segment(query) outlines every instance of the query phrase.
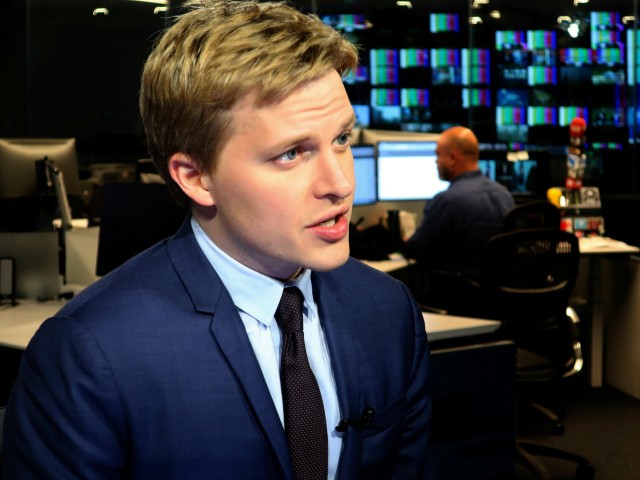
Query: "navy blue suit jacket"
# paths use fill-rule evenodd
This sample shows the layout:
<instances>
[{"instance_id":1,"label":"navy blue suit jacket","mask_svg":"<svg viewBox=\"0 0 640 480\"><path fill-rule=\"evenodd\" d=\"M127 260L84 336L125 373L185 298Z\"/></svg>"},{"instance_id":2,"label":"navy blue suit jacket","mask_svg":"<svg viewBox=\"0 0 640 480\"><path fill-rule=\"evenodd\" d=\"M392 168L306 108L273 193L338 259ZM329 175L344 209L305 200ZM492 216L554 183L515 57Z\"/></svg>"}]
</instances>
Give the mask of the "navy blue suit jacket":
<instances>
[{"instance_id":1,"label":"navy blue suit jacket","mask_svg":"<svg viewBox=\"0 0 640 480\"><path fill-rule=\"evenodd\" d=\"M176 236L149 249L80 293L55 316L44 323L27 348L7 410L4 441L4 478L11 479L226 479L293 479L285 434L244 327L227 291L199 248L187 220ZM314 293L330 353L342 417L358 420L368 405L376 411L372 423L365 428L349 427L344 435L338 471L339 479L389 478L408 479L426 478L430 422L429 359L422 316L404 285L354 260L328 273L312 273Z\"/></svg>"}]
</instances>

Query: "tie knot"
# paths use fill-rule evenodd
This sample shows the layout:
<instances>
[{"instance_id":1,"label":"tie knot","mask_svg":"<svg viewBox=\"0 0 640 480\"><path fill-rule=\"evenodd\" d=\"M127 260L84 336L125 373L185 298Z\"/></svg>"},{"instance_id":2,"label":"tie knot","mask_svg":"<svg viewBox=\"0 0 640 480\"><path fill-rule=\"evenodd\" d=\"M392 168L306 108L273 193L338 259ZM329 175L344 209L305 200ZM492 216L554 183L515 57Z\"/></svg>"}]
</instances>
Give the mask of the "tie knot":
<instances>
[{"instance_id":1,"label":"tie knot","mask_svg":"<svg viewBox=\"0 0 640 480\"><path fill-rule=\"evenodd\" d=\"M280 301L275 313L276 320L285 334L295 331L302 331L302 317L304 298L302 292L296 287L287 287L284 290Z\"/></svg>"}]
</instances>

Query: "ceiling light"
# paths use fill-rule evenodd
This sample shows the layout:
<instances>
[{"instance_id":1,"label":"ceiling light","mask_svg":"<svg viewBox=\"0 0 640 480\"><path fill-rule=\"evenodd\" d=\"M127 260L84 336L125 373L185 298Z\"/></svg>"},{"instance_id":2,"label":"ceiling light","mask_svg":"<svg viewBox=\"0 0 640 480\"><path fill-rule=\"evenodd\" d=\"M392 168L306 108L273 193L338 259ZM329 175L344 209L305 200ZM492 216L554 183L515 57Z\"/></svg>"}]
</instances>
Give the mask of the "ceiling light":
<instances>
[{"instance_id":1,"label":"ceiling light","mask_svg":"<svg viewBox=\"0 0 640 480\"><path fill-rule=\"evenodd\" d=\"M411 1L405 0L399 0L395 2L397 6L405 7L409 9L413 8L412 7L412 5Z\"/></svg>"},{"instance_id":2,"label":"ceiling light","mask_svg":"<svg viewBox=\"0 0 640 480\"><path fill-rule=\"evenodd\" d=\"M482 24L483 22L481 17L477 16L471 16L473 17L469 17L469 23L473 25Z\"/></svg>"},{"instance_id":3,"label":"ceiling light","mask_svg":"<svg viewBox=\"0 0 640 480\"><path fill-rule=\"evenodd\" d=\"M106 8L102 7L100 8L95 8L93 11L93 16L102 15L106 16L109 14L109 10Z\"/></svg>"},{"instance_id":4,"label":"ceiling light","mask_svg":"<svg viewBox=\"0 0 640 480\"><path fill-rule=\"evenodd\" d=\"M622 19L623 24L626 24L633 23L636 21L636 17L632 15L628 15L630 16L624 16Z\"/></svg>"},{"instance_id":5,"label":"ceiling light","mask_svg":"<svg viewBox=\"0 0 640 480\"><path fill-rule=\"evenodd\" d=\"M168 6L160 6L154 8L153 13L156 14L167 12L169 8Z\"/></svg>"},{"instance_id":6,"label":"ceiling light","mask_svg":"<svg viewBox=\"0 0 640 480\"><path fill-rule=\"evenodd\" d=\"M571 22L567 28L568 35L569 34L572 38L576 38L579 36L580 32L580 28L578 23L574 22Z\"/></svg>"},{"instance_id":7,"label":"ceiling light","mask_svg":"<svg viewBox=\"0 0 640 480\"><path fill-rule=\"evenodd\" d=\"M557 22L560 28L568 33L570 37L577 38L581 36L585 33L588 28L589 22L583 18L580 18L580 14L574 18L566 15L557 17Z\"/></svg>"},{"instance_id":8,"label":"ceiling light","mask_svg":"<svg viewBox=\"0 0 640 480\"><path fill-rule=\"evenodd\" d=\"M574 0L574 6L576 6L580 4L584 4L589 3L589 0Z\"/></svg>"},{"instance_id":9,"label":"ceiling light","mask_svg":"<svg viewBox=\"0 0 640 480\"><path fill-rule=\"evenodd\" d=\"M490 16L495 19L500 19L501 17L501 12L498 10L493 10L490 12Z\"/></svg>"}]
</instances>

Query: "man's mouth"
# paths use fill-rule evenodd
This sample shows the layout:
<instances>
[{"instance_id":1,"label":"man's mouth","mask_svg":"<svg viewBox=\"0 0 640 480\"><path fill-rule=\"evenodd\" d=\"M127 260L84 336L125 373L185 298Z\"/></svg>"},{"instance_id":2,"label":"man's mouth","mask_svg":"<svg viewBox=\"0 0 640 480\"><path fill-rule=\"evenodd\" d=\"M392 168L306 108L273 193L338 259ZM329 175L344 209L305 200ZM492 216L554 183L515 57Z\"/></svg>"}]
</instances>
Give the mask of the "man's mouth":
<instances>
[{"instance_id":1,"label":"man's mouth","mask_svg":"<svg viewBox=\"0 0 640 480\"><path fill-rule=\"evenodd\" d=\"M331 227L335 225L336 223L336 219L334 218L331 219L324 222L319 223L318 226L323 227Z\"/></svg>"}]
</instances>

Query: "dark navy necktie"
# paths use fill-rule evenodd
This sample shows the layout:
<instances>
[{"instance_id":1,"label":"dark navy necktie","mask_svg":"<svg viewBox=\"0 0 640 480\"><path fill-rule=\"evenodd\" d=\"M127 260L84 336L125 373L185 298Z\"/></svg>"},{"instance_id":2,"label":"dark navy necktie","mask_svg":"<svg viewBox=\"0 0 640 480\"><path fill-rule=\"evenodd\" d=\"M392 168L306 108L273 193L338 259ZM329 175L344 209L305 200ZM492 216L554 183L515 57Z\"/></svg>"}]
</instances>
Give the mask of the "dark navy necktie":
<instances>
[{"instance_id":1,"label":"dark navy necktie","mask_svg":"<svg viewBox=\"0 0 640 480\"><path fill-rule=\"evenodd\" d=\"M326 480L328 468L328 444L325 414L321 394L315 377L310 367L305 347L302 322L304 297L297 287L286 287L274 316L282 332L282 349L280 373L284 407L285 430L296 480Z\"/></svg>"}]
</instances>

